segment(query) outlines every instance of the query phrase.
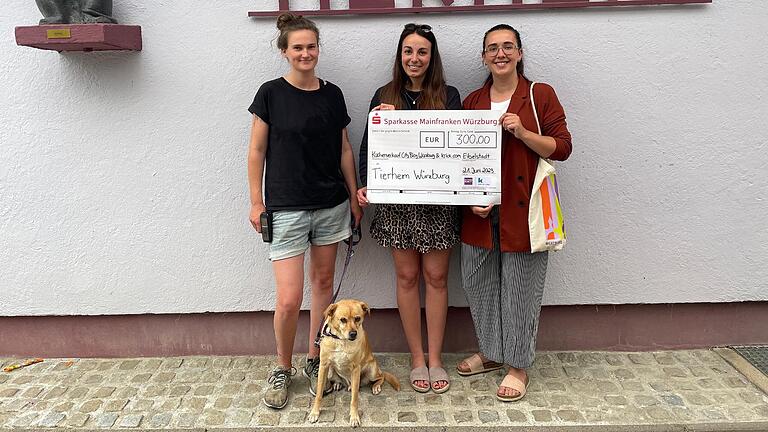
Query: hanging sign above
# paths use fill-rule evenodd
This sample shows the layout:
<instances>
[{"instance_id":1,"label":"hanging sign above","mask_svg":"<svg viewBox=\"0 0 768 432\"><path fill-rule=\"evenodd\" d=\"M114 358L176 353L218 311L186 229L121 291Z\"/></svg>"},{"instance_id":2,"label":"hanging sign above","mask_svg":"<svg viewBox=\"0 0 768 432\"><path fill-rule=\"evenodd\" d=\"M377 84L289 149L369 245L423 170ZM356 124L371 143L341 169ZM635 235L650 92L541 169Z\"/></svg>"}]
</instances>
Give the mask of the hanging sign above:
<instances>
[{"instance_id":1,"label":"hanging sign above","mask_svg":"<svg viewBox=\"0 0 768 432\"><path fill-rule=\"evenodd\" d=\"M299 10L291 9L291 0L277 0L279 10L259 11L248 12L250 17L274 17L286 11L290 11L307 16L338 15L386 14L399 13L439 13L462 12L483 12L524 9L584 8L585 7L614 7L662 5L707 4L713 0L541 0L536 3L532 3L528 0L507 0L505 4L485 4L485 0L473 0L473 5L454 5L455 0L442 0L435 2L438 6L423 6L423 0L412 0L411 7L396 7L395 0L349 0L349 7L345 9L331 9L331 0L320 0L320 8L315 10Z\"/></svg>"}]
</instances>

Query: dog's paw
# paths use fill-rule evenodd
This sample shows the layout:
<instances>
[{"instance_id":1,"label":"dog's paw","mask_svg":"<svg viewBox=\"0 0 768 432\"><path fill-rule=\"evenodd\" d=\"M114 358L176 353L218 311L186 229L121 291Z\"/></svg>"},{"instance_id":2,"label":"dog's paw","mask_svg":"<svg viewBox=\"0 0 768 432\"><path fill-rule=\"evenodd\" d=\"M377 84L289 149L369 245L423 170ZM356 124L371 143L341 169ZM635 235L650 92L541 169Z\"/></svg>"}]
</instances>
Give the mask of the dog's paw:
<instances>
[{"instance_id":1,"label":"dog's paw","mask_svg":"<svg viewBox=\"0 0 768 432\"><path fill-rule=\"evenodd\" d=\"M342 383L338 382L334 382L332 386L332 387L334 391L339 391L344 387Z\"/></svg>"},{"instance_id":2,"label":"dog's paw","mask_svg":"<svg viewBox=\"0 0 768 432\"><path fill-rule=\"evenodd\" d=\"M381 393L382 389L382 384L375 384L373 385L372 386L372 394L377 395Z\"/></svg>"},{"instance_id":3,"label":"dog's paw","mask_svg":"<svg viewBox=\"0 0 768 432\"><path fill-rule=\"evenodd\" d=\"M350 413L350 426L354 428L355 427L359 427L361 424L360 418L358 414L359 413Z\"/></svg>"},{"instance_id":4,"label":"dog's paw","mask_svg":"<svg viewBox=\"0 0 768 432\"><path fill-rule=\"evenodd\" d=\"M318 421L320 413L313 410L309 415L307 418L307 420L311 423L315 423Z\"/></svg>"}]
</instances>

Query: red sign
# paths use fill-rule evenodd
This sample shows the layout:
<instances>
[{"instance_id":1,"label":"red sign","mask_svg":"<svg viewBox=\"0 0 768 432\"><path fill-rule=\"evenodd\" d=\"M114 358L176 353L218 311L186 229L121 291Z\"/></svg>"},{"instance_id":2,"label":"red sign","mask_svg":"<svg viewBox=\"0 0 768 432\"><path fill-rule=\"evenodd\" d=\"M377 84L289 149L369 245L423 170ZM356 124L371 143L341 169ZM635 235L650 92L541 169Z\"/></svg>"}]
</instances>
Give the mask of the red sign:
<instances>
[{"instance_id":1,"label":"red sign","mask_svg":"<svg viewBox=\"0 0 768 432\"><path fill-rule=\"evenodd\" d=\"M423 0L412 0L412 7L395 7L395 0L349 0L349 9L331 9L330 0L320 0L320 10L292 10L290 0L278 0L278 10L249 12L250 17L275 17L283 12L290 11L306 16L339 15L386 14L399 13L437 13L460 12L484 12L508 10L531 9L575 8L594 7L669 5L698 4L705 4L712 3L712 0L542 0L538 3L523 3L523 0L507 0L508 4L498 4L486 5L484 0L474 0L474 5L453 6L454 0L440 0L441 6L423 6Z\"/></svg>"}]
</instances>

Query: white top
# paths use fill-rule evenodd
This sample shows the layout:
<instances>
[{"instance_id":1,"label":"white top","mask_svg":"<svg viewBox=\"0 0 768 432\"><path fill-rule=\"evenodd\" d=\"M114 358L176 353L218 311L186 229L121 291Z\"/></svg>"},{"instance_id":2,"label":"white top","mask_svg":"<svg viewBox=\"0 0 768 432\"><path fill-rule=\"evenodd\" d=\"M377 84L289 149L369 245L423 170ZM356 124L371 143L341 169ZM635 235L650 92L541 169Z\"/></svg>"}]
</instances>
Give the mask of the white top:
<instances>
[{"instance_id":1,"label":"white top","mask_svg":"<svg viewBox=\"0 0 768 432\"><path fill-rule=\"evenodd\" d=\"M507 100L500 102L495 102L491 101L491 110L497 111L501 111L506 112L508 108L511 99L507 99Z\"/></svg>"}]
</instances>

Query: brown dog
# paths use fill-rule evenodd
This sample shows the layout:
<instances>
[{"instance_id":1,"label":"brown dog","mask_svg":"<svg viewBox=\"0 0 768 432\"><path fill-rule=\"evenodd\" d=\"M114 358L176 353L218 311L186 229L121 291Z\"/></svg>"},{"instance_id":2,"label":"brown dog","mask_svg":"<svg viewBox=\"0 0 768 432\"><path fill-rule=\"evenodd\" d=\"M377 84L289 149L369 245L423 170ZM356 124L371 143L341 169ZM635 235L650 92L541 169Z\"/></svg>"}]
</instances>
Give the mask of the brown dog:
<instances>
[{"instance_id":1,"label":"brown dog","mask_svg":"<svg viewBox=\"0 0 768 432\"><path fill-rule=\"evenodd\" d=\"M350 410L350 423L352 427L360 426L360 419L358 409L359 390L360 384L372 383L372 393L377 395L381 392L383 381L387 382L396 390L400 389L399 380L391 374L381 370L373 354L363 327L364 315L370 312L366 303L355 300L342 300L329 306L324 313L323 335L320 346L320 360L316 396L308 420L313 423L319 418L322 399L327 380L334 382L334 388L338 389L345 385L351 393Z\"/></svg>"}]
</instances>

